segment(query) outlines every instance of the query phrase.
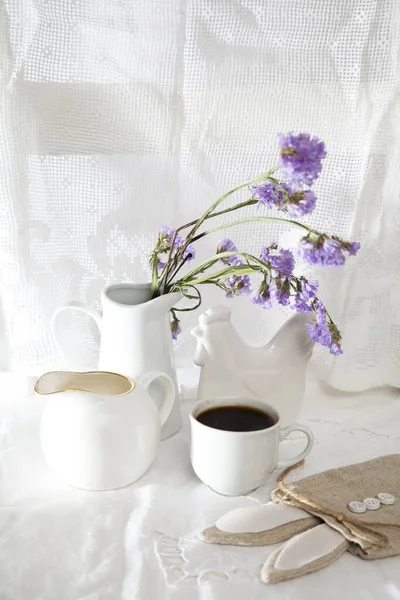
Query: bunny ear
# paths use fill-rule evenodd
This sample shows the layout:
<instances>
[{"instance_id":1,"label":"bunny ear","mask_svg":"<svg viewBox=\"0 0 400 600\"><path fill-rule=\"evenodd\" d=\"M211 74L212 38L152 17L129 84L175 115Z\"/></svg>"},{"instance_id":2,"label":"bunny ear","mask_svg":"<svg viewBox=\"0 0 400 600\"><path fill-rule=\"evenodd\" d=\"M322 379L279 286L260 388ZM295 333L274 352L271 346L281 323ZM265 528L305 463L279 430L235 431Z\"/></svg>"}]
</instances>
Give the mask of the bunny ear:
<instances>
[{"instance_id":1,"label":"bunny ear","mask_svg":"<svg viewBox=\"0 0 400 600\"><path fill-rule=\"evenodd\" d=\"M262 546L284 541L295 535L319 524L320 520L301 509L281 504L268 503L262 506L240 508L229 512L218 520L215 525L202 531L197 537L202 541L217 544L244 546Z\"/></svg>"},{"instance_id":2,"label":"bunny ear","mask_svg":"<svg viewBox=\"0 0 400 600\"><path fill-rule=\"evenodd\" d=\"M316 571L332 563L349 547L350 543L342 534L325 524L321 524L311 530L298 534L272 553L265 562L261 572L261 580L266 583L275 583Z\"/></svg>"}]
</instances>

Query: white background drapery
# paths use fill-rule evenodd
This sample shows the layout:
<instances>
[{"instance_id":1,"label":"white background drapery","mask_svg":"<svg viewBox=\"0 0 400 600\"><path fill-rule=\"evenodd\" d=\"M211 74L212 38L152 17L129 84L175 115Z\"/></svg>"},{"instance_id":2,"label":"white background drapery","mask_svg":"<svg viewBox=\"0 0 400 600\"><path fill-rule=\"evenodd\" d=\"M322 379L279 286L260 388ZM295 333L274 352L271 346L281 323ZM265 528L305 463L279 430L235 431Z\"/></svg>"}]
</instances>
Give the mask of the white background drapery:
<instances>
[{"instance_id":1,"label":"white background drapery","mask_svg":"<svg viewBox=\"0 0 400 600\"><path fill-rule=\"evenodd\" d=\"M97 306L101 289L110 282L148 280L147 258L161 224L176 226L200 214L220 193L275 164L277 153L276 131L308 131L326 141L328 156L316 189L319 204L307 223L362 243L361 253L342 270L305 270L321 280L321 295L343 333L344 355L333 361L325 350L317 352L313 364L325 381L341 389L358 390L385 384L400 385L400 247L399 243L400 137L399 79L400 9L397 0L285 0L218 0L164 0L100 2L96 0L3 0L0 16L1 140L0 149L0 298L1 368L37 373L61 365L48 327L55 307L75 298ZM249 343L264 343L288 315L281 310L263 311L242 299L232 302L235 324ZM281 227L254 224L230 231L238 247L257 252L264 243L275 240L287 248L295 244L298 233ZM176 347L178 365L191 365L194 346L189 330L199 316L199 310L183 319L185 331ZM217 291L205 290L205 305L230 302ZM76 319L76 346L85 344L87 324ZM213 251L218 237L199 246L199 257Z\"/></svg>"}]
</instances>

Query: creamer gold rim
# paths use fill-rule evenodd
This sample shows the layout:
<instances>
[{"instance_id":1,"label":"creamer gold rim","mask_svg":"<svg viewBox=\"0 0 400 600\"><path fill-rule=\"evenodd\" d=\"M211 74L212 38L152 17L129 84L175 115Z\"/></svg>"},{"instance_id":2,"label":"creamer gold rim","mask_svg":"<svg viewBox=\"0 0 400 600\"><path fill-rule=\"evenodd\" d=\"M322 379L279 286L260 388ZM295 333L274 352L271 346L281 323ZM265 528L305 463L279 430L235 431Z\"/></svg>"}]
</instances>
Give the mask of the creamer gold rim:
<instances>
[{"instance_id":1,"label":"creamer gold rim","mask_svg":"<svg viewBox=\"0 0 400 600\"><path fill-rule=\"evenodd\" d=\"M42 393L38 390L38 385L40 381L44 376L53 374L58 373L67 373L83 375L96 374L109 374L118 376L128 380L131 386L129 390L125 392L118 394L114 394L114 396L123 396L128 394L134 389L136 385L134 380L130 377L117 372L107 371L86 371L82 372L78 371L52 371L45 373L38 378L34 386L34 390L38 395L45 396L61 393L60 391L56 391L47 393L46 394ZM78 388L72 387L63 389L62 392L75 391L81 391L90 393L94 393L93 390L81 387Z\"/></svg>"}]
</instances>

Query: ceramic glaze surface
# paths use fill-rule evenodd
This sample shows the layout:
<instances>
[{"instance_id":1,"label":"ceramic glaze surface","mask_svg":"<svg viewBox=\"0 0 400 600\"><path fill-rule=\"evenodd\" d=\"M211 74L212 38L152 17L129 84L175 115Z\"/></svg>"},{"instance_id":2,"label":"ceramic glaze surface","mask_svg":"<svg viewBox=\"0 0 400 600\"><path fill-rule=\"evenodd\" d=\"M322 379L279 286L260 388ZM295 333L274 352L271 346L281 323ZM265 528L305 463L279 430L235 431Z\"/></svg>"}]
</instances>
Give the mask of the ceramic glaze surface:
<instances>
[{"instance_id":1,"label":"ceramic glaze surface","mask_svg":"<svg viewBox=\"0 0 400 600\"><path fill-rule=\"evenodd\" d=\"M143 475L151 465L157 453L161 437L161 427L168 417L174 404L175 390L172 380L162 372L147 372L137 383L125 376L104 372L80 373L54 372L41 377L34 388L39 395L50 395L42 415L40 433L42 450L51 469L64 481L75 487L91 490L110 490L131 484ZM164 400L159 410L148 392L155 381L164 389Z\"/></svg>"}]
</instances>

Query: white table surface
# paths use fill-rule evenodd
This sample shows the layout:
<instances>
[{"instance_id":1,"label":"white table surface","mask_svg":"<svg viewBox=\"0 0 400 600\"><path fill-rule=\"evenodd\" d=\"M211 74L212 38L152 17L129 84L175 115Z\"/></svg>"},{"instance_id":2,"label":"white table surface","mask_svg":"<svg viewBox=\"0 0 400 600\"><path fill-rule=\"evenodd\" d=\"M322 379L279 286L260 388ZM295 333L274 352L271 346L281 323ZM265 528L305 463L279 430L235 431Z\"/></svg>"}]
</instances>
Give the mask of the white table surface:
<instances>
[{"instance_id":1,"label":"white table surface","mask_svg":"<svg viewBox=\"0 0 400 600\"><path fill-rule=\"evenodd\" d=\"M230 509L268 501L270 492L275 486L276 472L260 490L247 497L224 498L211 491L196 478L190 466L187 413L194 395L196 376L193 371L180 372L183 394L184 426L178 434L162 443L156 462L145 476L132 486L115 492L84 492L67 487L50 472L41 454L38 435L38 424L45 400L32 396L33 379L10 374L1 374L0 423L0 600L189 600L197 598L207 600L255 600L267 598L271 600L333 599L400 600L400 557L371 561L364 561L347 553L326 569L293 581L268 586L259 581L261 564L275 547L243 548L206 545L196 540L196 531L210 524ZM300 420L310 425L316 435L316 444L304 467L298 470L297 478L338 466L400 451L400 403L397 390L373 390L362 394L342 394L310 381ZM282 451L288 455L299 450L304 441L299 437L286 442Z\"/></svg>"}]
</instances>

